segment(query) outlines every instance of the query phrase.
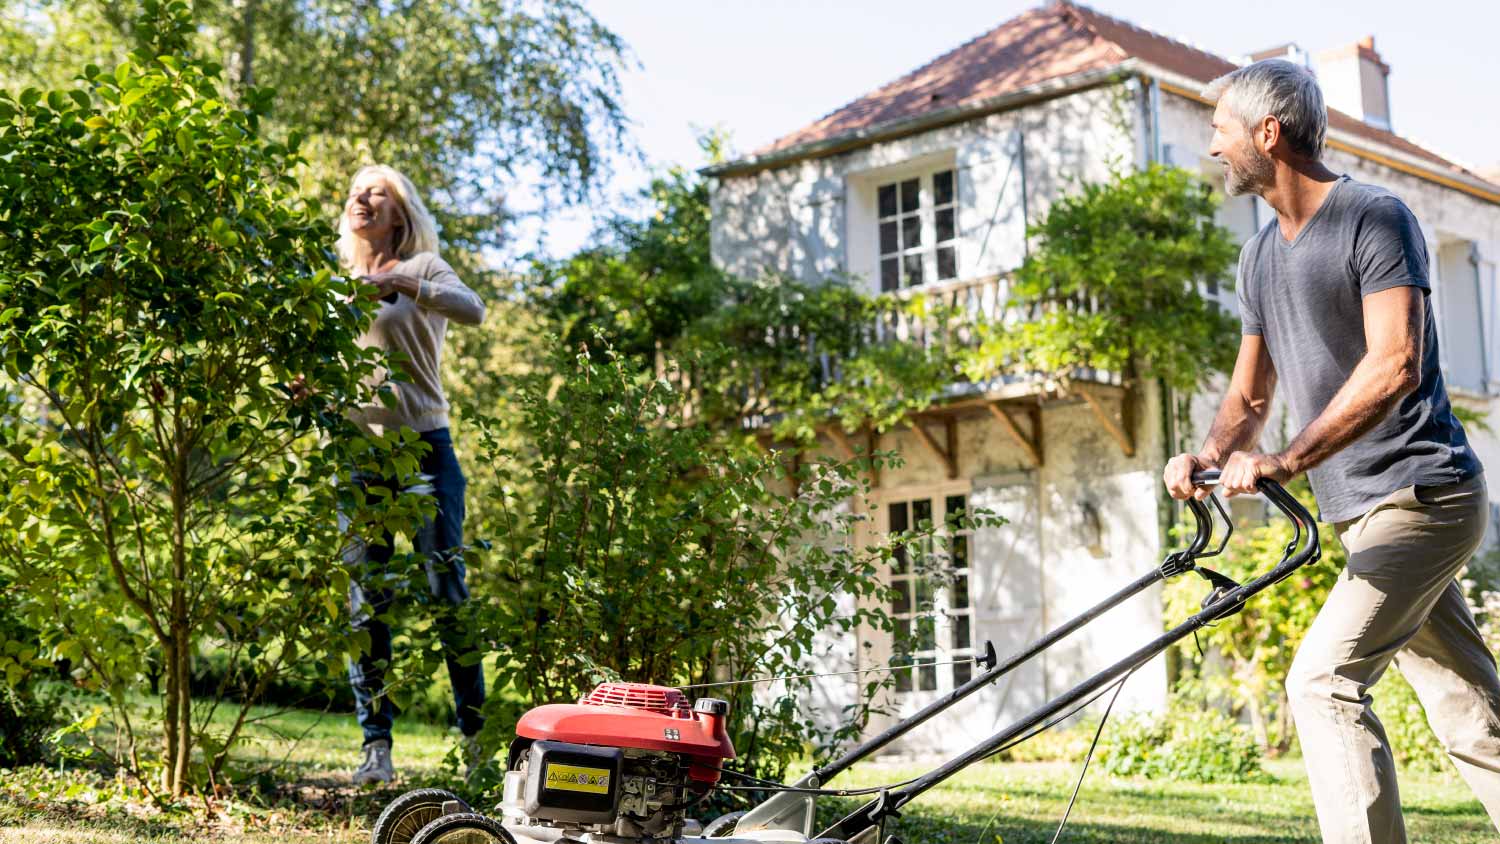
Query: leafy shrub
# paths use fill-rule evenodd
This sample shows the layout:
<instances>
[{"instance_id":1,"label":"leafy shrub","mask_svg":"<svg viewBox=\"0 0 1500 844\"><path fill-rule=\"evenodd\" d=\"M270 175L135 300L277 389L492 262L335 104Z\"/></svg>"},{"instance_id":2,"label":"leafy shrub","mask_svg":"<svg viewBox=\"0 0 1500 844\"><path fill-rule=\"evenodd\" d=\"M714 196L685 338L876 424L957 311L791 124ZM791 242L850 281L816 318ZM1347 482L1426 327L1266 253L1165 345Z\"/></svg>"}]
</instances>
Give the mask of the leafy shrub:
<instances>
[{"instance_id":1,"label":"leafy shrub","mask_svg":"<svg viewBox=\"0 0 1500 844\"><path fill-rule=\"evenodd\" d=\"M1163 714L1140 713L1108 726L1100 748L1100 765L1112 775L1201 782L1259 782L1269 778L1262 767L1262 752L1247 730L1217 710L1192 708L1178 703Z\"/></svg>"},{"instance_id":2,"label":"leafy shrub","mask_svg":"<svg viewBox=\"0 0 1500 844\"><path fill-rule=\"evenodd\" d=\"M1427 721L1426 715L1415 692L1394 664L1371 692L1375 713L1385 729L1395 759L1400 766L1434 772L1453 770L1446 753Z\"/></svg>"},{"instance_id":3,"label":"leafy shrub","mask_svg":"<svg viewBox=\"0 0 1500 844\"><path fill-rule=\"evenodd\" d=\"M11 602L6 599L7 583L0 577L0 768L15 767L45 761L49 753L48 736L60 724L61 718L55 693L40 684L40 679L52 666L38 657L39 648L36 633L15 617Z\"/></svg>"},{"instance_id":4,"label":"leafy shrub","mask_svg":"<svg viewBox=\"0 0 1500 844\"><path fill-rule=\"evenodd\" d=\"M1294 748L1295 733L1283 684L1296 650L1346 562L1345 551L1328 524L1319 525L1322 561L1296 571L1291 577L1250 600L1241 612L1174 646L1185 667L1176 690L1186 694L1188 683L1198 684L1191 696L1214 703L1222 702L1247 717L1252 732L1263 751L1275 756ZM1265 571L1280 559L1293 532L1289 522L1278 514L1259 524L1238 525L1223 555L1205 561L1206 565L1244 584ZM1169 582L1163 593L1166 625L1175 625L1197 612L1209 586L1196 575L1186 575ZM1287 485L1289 490L1310 508L1313 496L1304 478Z\"/></svg>"},{"instance_id":5,"label":"leafy shrub","mask_svg":"<svg viewBox=\"0 0 1500 844\"><path fill-rule=\"evenodd\" d=\"M0 768L11 768L45 762L51 757L50 737L60 724L57 689L44 686L31 686L22 688L0 685Z\"/></svg>"},{"instance_id":6,"label":"leafy shrub","mask_svg":"<svg viewBox=\"0 0 1500 844\"><path fill-rule=\"evenodd\" d=\"M1210 660L1201 659L1191 638L1176 646L1188 669L1175 687L1180 694L1192 689L1195 697L1225 702L1248 717L1253 735L1264 752L1275 755L1295 748L1295 734L1284 687L1285 677L1298 647L1347 561L1346 552L1329 525L1320 525L1323 559L1250 601L1241 613L1200 633L1202 647L1209 652ZM1429 726L1419 699L1394 665L1371 692L1376 713L1385 728L1395 758L1400 765L1434 772L1451 768L1445 752ZM1238 528L1224 556L1211 561L1212 567L1244 583L1279 559L1291 532L1286 520L1273 516L1268 522ZM1500 643L1500 554L1478 554L1461 580L1476 616L1493 649ZM1168 624L1175 624L1195 612L1206 587L1195 576L1176 579L1164 592ZM1288 486L1308 506L1312 497L1304 478Z\"/></svg>"},{"instance_id":7,"label":"leafy shrub","mask_svg":"<svg viewBox=\"0 0 1500 844\"><path fill-rule=\"evenodd\" d=\"M1097 717L1090 715L1081 718L1077 723L1048 730L998 755L998 760L1014 762L1076 762L1084 759L1093 741L1099 726Z\"/></svg>"},{"instance_id":8,"label":"leafy shrub","mask_svg":"<svg viewBox=\"0 0 1500 844\"><path fill-rule=\"evenodd\" d=\"M520 699L490 698L486 739L497 746L523 707L576 699L604 678L677 685L806 673L829 635L856 635L859 630L891 629L882 575L901 542L928 542L940 527L925 523L906 533L854 538L869 509L858 504L867 494L869 461L807 463L790 486L782 459L708 426L683 425L680 395L609 349L569 351L559 345L550 366L515 380L512 392L520 412L512 424L522 436L509 435L499 420L479 418L486 473L494 473L500 500L490 502L497 517L470 530L492 541L494 553L474 569L474 591L487 599L469 603L475 629L502 655L494 687L515 689ZM866 684L865 697L834 735L820 729L797 704L808 683L804 679L759 694L753 685L720 687L702 693L731 700L730 733L740 756L735 766L775 779L812 744L858 733L880 679ZM993 524L995 519L976 512L967 516L968 524Z\"/></svg>"}]
</instances>

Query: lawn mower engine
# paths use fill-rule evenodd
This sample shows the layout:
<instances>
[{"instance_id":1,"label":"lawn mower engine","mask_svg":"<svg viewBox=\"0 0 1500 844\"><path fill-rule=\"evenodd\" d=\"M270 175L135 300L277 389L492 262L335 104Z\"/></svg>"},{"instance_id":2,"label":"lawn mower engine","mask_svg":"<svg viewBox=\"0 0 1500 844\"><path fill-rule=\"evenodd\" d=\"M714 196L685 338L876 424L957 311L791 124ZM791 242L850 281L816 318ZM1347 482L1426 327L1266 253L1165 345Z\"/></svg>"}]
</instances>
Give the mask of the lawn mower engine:
<instances>
[{"instance_id":1,"label":"lawn mower engine","mask_svg":"<svg viewBox=\"0 0 1500 844\"><path fill-rule=\"evenodd\" d=\"M629 683L604 683L576 704L551 704L532 709L520 719L512 746L501 807L507 827L519 837L534 828L536 841L591 836L645 840L676 838L682 831L687 811L700 802L720 779L720 764L736 755L726 730L728 701L703 697L691 705L681 691L667 687Z\"/></svg>"}]
</instances>

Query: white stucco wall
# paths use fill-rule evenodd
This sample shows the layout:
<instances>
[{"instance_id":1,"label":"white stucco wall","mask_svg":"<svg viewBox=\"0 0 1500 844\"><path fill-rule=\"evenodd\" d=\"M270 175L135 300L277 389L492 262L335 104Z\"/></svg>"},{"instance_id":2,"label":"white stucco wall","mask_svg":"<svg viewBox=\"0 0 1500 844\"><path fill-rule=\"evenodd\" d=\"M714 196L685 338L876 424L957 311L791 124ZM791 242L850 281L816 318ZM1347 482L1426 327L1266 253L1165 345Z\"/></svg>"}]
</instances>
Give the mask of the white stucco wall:
<instances>
[{"instance_id":1,"label":"white stucco wall","mask_svg":"<svg viewBox=\"0 0 1500 844\"><path fill-rule=\"evenodd\" d=\"M1136 157L1133 92L1115 84L1031 106L776 169L716 179L711 187L712 251L715 261L729 272L749 278L770 271L810 281L846 274L857 276L872 290L877 289L875 187L914 173L952 165L958 172L959 279L989 276L1017 266L1024 256L1022 207L1035 220L1072 180L1100 180L1108 177L1110 161L1129 167ZM1021 150L1025 151L1024 202Z\"/></svg>"}]
</instances>

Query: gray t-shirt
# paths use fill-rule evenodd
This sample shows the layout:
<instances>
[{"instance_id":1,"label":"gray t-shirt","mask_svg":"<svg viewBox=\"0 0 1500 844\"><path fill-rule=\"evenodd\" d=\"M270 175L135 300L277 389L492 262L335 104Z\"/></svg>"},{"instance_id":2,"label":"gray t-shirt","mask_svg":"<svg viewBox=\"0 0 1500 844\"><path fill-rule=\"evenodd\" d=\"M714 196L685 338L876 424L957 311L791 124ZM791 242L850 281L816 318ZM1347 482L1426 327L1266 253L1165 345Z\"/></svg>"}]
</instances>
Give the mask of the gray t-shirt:
<instances>
[{"instance_id":1,"label":"gray t-shirt","mask_svg":"<svg viewBox=\"0 0 1500 844\"><path fill-rule=\"evenodd\" d=\"M1419 387L1402 398L1388 416L1354 442L1308 472L1322 521L1339 522L1359 517L1388 494L1409 485L1443 485L1467 479L1481 472L1480 464L1452 410L1440 370L1437 334L1429 298L1428 253L1417 221L1405 204L1389 191L1342 177L1294 241L1287 243L1274 219L1243 247L1239 261L1238 290L1244 334L1263 336L1296 424L1303 429L1323 411L1366 353L1362 297L1395 286L1413 286L1422 290L1424 343Z\"/></svg>"}]
</instances>

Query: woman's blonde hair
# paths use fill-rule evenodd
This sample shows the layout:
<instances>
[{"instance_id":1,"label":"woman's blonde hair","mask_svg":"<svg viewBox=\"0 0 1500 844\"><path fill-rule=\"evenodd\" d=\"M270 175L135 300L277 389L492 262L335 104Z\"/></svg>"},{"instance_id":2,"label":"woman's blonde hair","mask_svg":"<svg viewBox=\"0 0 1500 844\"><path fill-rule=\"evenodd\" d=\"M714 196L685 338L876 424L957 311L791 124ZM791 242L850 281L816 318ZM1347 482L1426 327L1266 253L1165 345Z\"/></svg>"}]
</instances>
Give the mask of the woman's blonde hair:
<instances>
[{"instance_id":1,"label":"woman's blonde hair","mask_svg":"<svg viewBox=\"0 0 1500 844\"><path fill-rule=\"evenodd\" d=\"M387 165L368 165L359 169L351 179L350 188L363 176L372 173L382 178L395 196L403 219L396 225L395 240L397 255L403 259L425 252L438 253L438 241L435 221L423 203L413 183L399 171ZM356 238L349 226L347 198L339 220L336 249L342 263L347 267L353 267Z\"/></svg>"}]
</instances>

